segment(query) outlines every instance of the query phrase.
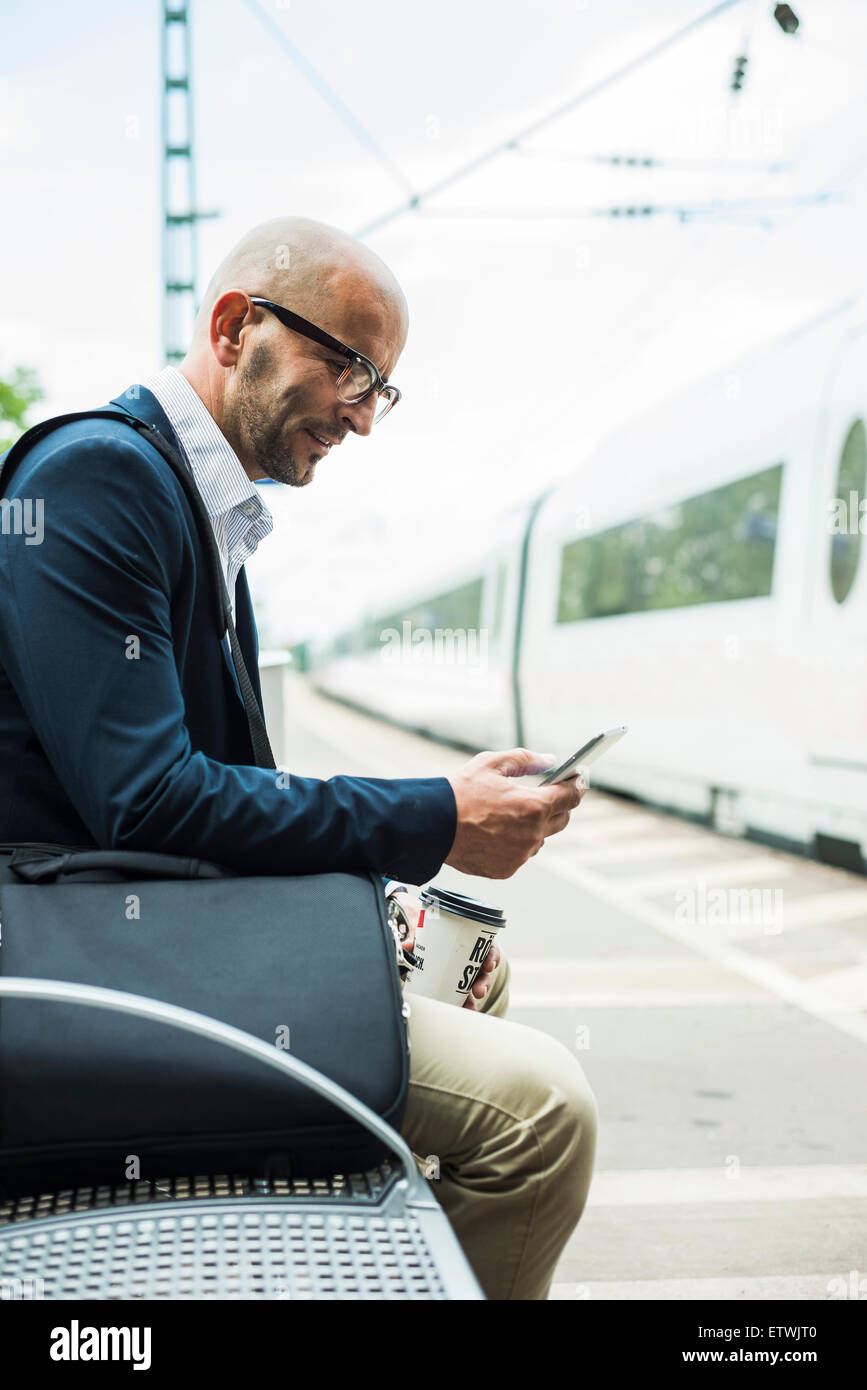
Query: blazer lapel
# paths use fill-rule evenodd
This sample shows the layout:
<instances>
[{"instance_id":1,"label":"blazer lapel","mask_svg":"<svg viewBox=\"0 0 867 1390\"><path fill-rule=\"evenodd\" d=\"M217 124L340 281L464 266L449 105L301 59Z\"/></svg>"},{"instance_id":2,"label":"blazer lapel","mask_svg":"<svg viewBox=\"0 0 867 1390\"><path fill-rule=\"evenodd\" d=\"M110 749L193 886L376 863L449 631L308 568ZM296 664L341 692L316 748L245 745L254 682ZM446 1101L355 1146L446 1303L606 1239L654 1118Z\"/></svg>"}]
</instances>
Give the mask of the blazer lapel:
<instances>
[{"instance_id":1,"label":"blazer lapel","mask_svg":"<svg viewBox=\"0 0 867 1390\"><path fill-rule=\"evenodd\" d=\"M154 394L143 385L135 384L112 400L111 404L127 411L146 423L155 426L167 441L186 462L184 450L165 412ZM239 613L238 590L242 587L250 620L255 634L251 603L245 577L242 569L236 586L235 609L239 641L261 708L261 696L258 678L258 662L255 656L251 666L248 655L249 638L242 635ZM224 635L220 643L223 659L237 697L243 707L243 699L231 655L228 636Z\"/></svg>"}]
</instances>

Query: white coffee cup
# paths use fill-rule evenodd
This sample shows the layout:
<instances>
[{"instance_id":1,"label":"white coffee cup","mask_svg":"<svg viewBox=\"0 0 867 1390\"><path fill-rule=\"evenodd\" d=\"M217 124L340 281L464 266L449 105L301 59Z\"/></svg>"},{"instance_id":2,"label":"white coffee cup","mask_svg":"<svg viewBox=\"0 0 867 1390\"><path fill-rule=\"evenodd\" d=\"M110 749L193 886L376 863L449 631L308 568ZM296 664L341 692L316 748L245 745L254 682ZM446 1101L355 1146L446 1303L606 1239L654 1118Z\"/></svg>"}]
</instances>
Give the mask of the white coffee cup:
<instances>
[{"instance_id":1,"label":"white coffee cup","mask_svg":"<svg viewBox=\"0 0 867 1390\"><path fill-rule=\"evenodd\" d=\"M405 991L462 1006L481 968L491 944L507 921L502 910L490 904L450 890L431 886L420 893L422 910L412 950L419 963L409 974L405 982Z\"/></svg>"}]
</instances>

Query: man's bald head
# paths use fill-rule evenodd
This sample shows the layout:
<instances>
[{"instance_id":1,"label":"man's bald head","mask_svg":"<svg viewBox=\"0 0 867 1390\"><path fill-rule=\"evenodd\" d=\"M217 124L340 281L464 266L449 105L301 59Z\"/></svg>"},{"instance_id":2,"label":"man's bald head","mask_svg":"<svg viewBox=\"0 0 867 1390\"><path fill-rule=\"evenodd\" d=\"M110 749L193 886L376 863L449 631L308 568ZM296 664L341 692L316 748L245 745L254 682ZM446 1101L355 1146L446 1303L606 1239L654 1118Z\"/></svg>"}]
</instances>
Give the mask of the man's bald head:
<instances>
[{"instance_id":1,"label":"man's bald head","mask_svg":"<svg viewBox=\"0 0 867 1390\"><path fill-rule=\"evenodd\" d=\"M299 487L313 480L315 465L350 433L369 435L380 400L375 389L360 399L345 400L346 353L317 342L298 327L289 328L272 313L251 301L265 298L303 317L373 363L388 384L407 337L408 313L405 297L394 275L375 253L339 229L304 218L278 218L255 227L231 250L210 280L196 320L192 342L180 369L197 392L252 479L270 478Z\"/></svg>"},{"instance_id":2,"label":"man's bald head","mask_svg":"<svg viewBox=\"0 0 867 1390\"><path fill-rule=\"evenodd\" d=\"M403 347L408 327L408 309L402 289L390 269L372 250L338 228L303 217L274 218L253 228L230 251L214 273L202 299L194 330L193 347L208 340L211 311L221 294L232 289L243 289L249 294L272 299L340 337L330 325L349 295L373 296L393 312Z\"/></svg>"}]
</instances>

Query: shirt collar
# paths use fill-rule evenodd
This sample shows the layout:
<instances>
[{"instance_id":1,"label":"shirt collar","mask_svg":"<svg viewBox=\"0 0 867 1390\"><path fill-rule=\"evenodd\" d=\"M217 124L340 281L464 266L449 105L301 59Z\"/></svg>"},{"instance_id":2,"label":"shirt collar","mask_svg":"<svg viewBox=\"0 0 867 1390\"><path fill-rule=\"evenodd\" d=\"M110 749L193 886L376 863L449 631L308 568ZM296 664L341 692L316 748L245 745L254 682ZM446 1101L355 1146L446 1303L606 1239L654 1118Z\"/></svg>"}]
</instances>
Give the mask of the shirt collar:
<instances>
[{"instance_id":1,"label":"shirt collar","mask_svg":"<svg viewBox=\"0 0 867 1390\"><path fill-rule=\"evenodd\" d=\"M250 519L251 526L257 523L260 536L268 534L273 526L273 517L256 486L248 477L239 459L194 388L176 367L169 365L143 383L154 395L165 412L177 436L194 476L210 519L214 521L237 509Z\"/></svg>"}]
</instances>

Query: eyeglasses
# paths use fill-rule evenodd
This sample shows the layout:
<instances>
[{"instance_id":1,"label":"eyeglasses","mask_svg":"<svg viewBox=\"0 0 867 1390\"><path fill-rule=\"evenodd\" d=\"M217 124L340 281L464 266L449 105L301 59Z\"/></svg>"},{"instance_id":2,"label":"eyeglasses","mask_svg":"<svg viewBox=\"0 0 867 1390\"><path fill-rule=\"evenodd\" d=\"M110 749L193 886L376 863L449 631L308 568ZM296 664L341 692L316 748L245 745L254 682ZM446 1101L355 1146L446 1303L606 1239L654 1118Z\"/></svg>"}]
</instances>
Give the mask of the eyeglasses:
<instances>
[{"instance_id":1,"label":"eyeglasses","mask_svg":"<svg viewBox=\"0 0 867 1390\"><path fill-rule=\"evenodd\" d=\"M378 423L402 397L398 388L383 381L374 363L362 354L352 349L311 322L290 310L265 298L251 296L251 302L258 307L268 309L288 328L348 359L348 364L336 381L337 396L346 403L358 404L376 390L379 404L372 423Z\"/></svg>"}]
</instances>

